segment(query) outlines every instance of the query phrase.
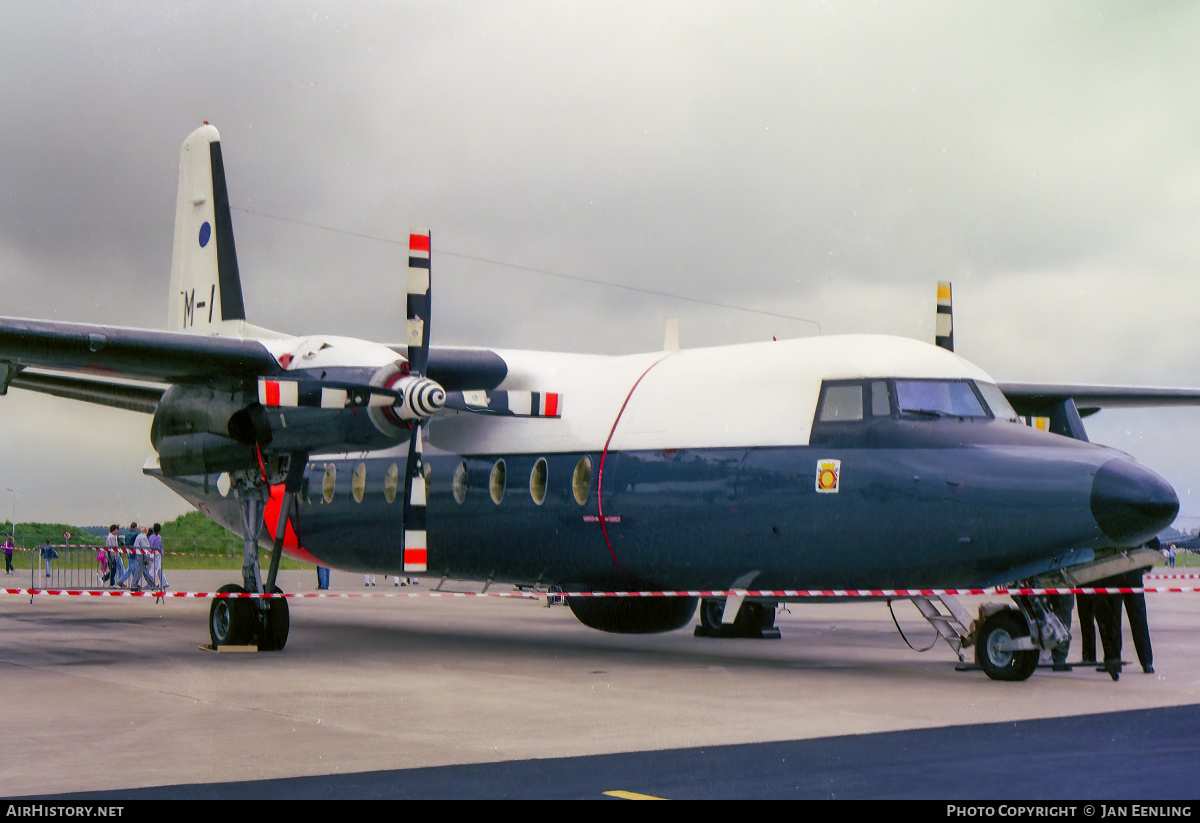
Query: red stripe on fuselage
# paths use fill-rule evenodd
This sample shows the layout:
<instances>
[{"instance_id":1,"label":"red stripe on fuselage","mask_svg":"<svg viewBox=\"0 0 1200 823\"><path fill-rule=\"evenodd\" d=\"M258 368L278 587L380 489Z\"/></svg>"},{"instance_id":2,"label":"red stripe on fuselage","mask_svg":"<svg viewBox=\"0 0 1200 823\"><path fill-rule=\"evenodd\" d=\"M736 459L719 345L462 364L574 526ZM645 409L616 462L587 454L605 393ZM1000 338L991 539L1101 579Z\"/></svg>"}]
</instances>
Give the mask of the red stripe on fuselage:
<instances>
[{"instance_id":1,"label":"red stripe on fuselage","mask_svg":"<svg viewBox=\"0 0 1200 823\"><path fill-rule=\"evenodd\" d=\"M607 531L607 523L610 518L605 518L603 506L603 475L605 462L613 436L621 418L633 394L641 382L651 369L673 354L668 354L667 356L653 363L640 375L631 388L615 419L603 449L598 470L597 500L599 519L604 538L614 563L619 567L623 567L616 555ZM611 518L613 522L619 522L619 517Z\"/></svg>"}]
</instances>

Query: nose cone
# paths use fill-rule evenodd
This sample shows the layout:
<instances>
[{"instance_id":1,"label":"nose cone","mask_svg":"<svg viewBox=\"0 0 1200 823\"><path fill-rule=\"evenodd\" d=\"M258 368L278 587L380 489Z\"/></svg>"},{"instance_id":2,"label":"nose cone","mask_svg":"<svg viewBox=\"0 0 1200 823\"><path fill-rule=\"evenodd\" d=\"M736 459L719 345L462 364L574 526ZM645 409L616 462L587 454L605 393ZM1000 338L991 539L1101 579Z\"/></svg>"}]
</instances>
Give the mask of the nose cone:
<instances>
[{"instance_id":1,"label":"nose cone","mask_svg":"<svg viewBox=\"0 0 1200 823\"><path fill-rule=\"evenodd\" d=\"M1143 544L1172 523L1179 509L1179 500L1172 487L1163 478L1134 462L1118 458L1110 461L1101 467L1094 478L1090 499L1090 507L1094 518L1104 534L1120 546L1134 546Z\"/></svg>"}]
</instances>

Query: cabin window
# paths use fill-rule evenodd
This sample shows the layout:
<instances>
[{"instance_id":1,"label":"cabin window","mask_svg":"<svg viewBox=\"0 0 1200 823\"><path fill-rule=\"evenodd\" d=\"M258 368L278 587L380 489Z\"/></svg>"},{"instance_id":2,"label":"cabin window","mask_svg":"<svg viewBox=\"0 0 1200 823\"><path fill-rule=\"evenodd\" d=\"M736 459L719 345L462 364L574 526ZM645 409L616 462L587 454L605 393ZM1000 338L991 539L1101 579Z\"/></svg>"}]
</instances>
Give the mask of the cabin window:
<instances>
[{"instance_id":1,"label":"cabin window","mask_svg":"<svg viewBox=\"0 0 1200 823\"><path fill-rule=\"evenodd\" d=\"M546 496L548 467L547 462L545 458L539 458L532 469L530 477L530 493L533 500L539 506L543 504Z\"/></svg>"},{"instance_id":2,"label":"cabin window","mask_svg":"<svg viewBox=\"0 0 1200 823\"><path fill-rule=\"evenodd\" d=\"M489 486L490 494L494 503L498 505L501 503L505 489L505 477L506 469L504 460L497 460L490 473Z\"/></svg>"},{"instance_id":3,"label":"cabin window","mask_svg":"<svg viewBox=\"0 0 1200 823\"><path fill-rule=\"evenodd\" d=\"M896 380L895 385L899 410L904 413L934 416L981 417L987 416L982 403L968 381L940 380Z\"/></svg>"},{"instance_id":4,"label":"cabin window","mask_svg":"<svg viewBox=\"0 0 1200 823\"><path fill-rule=\"evenodd\" d=\"M327 503L331 503L334 496L336 477L336 468L334 463L326 464L322 485L323 500Z\"/></svg>"},{"instance_id":5,"label":"cabin window","mask_svg":"<svg viewBox=\"0 0 1200 823\"><path fill-rule=\"evenodd\" d=\"M856 383L826 385L823 393L819 418L821 422L861 421L864 417L863 386Z\"/></svg>"},{"instance_id":6,"label":"cabin window","mask_svg":"<svg viewBox=\"0 0 1200 823\"><path fill-rule=\"evenodd\" d=\"M574 498L581 507L587 503L589 497L592 474L592 463L589 457L585 455L578 461L573 473L572 482L572 490Z\"/></svg>"},{"instance_id":7,"label":"cabin window","mask_svg":"<svg viewBox=\"0 0 1200 823\"><path fill-rule=\"evenodd\" d=\"M355 502L361 503L365 494L366 476L366 466L364 462L360 462L355 468L352 475L351 484L351 491Z\"/></svg>"},{"instance_id":8,"label":"cabin window","mask_svg":"<svg viewBox=\"0 0 1200 823\"><path fill-rule=\"evenodd\" d=\"M389 504L393 503L397 495L399 480L399 471L397 463L392 463L387 470L384 480L384 495L386 500Z\"/></svg>"},{"instance_id":9,"label":"cabin window","mask_svg":"<svg viewBox=\"0 0 1200 823\"><path fill-rule=\"evenodd\" d=\"M452 492L456 503L462 504L466 498L468 478L466 464L464 460L456 469L452 479Z\"/></svg>"}]
</instances>

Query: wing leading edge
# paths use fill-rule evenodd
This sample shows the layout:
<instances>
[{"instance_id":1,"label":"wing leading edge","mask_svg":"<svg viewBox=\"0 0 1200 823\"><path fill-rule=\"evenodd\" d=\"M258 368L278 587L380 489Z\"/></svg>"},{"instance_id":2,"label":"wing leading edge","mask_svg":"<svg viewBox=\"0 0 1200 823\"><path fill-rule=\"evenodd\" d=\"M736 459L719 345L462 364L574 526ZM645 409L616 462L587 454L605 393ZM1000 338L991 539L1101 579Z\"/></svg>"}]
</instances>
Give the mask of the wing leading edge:
<instances>
[{"instance_id":1,"label":"wing leading edge","mask_svg":"<svg viewBox=\"0 0 1200 823\"><path fill-rule=\"evenodd\" d=\"M1200 405L1200 389L1063 384L999 383L999 387L1019 415L1037 415L1069 399L1073 401L1081 417L1086 417L1104 408L1140 408Z\"/></svg>"},{"instance_id":2,"label":"wing leading edge","mask_svg":"<svg viewBox=\"0 0 1200 823\"><path fill-rule=\"evenodd\" d=\"M11 386L65 398L152 414L164 389L153 386L135 386L113 380L129 380L168 384L250 380L284 375L284 368L261 341L250 338L221 337L91 324L0 317L0 395ZM508 366L498 354L486 349L431 348L429 355L429 374L449 390L468 388L494 389L507 376ZM89 374L93 379L44 374L29 368ZM398 356L407 356L407 347L393 346Z\"/></svg>"}]
</instances>

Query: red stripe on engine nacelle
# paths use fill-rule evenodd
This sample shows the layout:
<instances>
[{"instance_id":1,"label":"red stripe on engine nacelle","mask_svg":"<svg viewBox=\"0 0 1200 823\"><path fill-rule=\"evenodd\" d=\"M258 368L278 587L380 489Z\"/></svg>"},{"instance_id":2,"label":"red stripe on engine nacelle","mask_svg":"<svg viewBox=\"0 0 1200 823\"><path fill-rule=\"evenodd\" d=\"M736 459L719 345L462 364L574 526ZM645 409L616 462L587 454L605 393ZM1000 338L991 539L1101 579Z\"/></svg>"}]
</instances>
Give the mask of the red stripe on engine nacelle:
<instances>
[{"instance_id":1,"label":"red stripe on engine nacelle","mask_svg":"<svg viewBox=\"0 0 1200 823\"><path fill-rule=\"evenodd\" d=\"M280 386L278 382L272 381L265 381L266 391L266 406L280 406Z\"/></svg>"},{"instance_id":2,"label":"red stripe on engine nacelle","mask_svg":"<svg viewBox=\"0 0 1200 823\"><path fill-rule=\"evenodd\" d=\"M554 417L558 416L558 411L559 393L549 393L545 395L545 416Z\"/></svg>"}]
</instances>

